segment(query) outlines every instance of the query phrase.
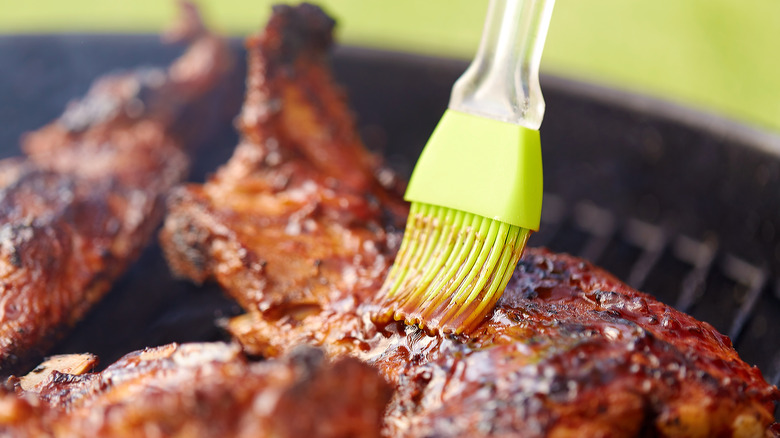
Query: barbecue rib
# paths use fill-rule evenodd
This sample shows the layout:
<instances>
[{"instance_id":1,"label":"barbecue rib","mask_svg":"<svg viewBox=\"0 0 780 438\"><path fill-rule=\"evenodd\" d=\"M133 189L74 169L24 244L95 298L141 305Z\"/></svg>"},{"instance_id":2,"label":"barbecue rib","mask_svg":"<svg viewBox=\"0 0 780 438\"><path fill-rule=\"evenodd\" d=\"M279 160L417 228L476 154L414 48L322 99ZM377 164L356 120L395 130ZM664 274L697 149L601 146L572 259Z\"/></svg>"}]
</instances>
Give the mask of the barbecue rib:
<instances>
[{"instance_id":1,"label":"barbecue rib","mask_svg":"<svg viewBox=\"0 0 780 438\"><path fill-rule=\"evenodd\" d=\"M71 355L53 358L22 379L12 378L9 384L21 395L0 392L0 435L18 437L63 436L116 437L161 436L206 437L360 437L371 438L379 436L383 411L391 394L390 386L370 367L351 357L328 363L320 351L310 348L299 349L283 360L249 363L236 345L218 343L206 344L167 345L129 354L99 373L83 373L95 359L86 355Z\"/></svg>"},{"instance_id":2,"label":"barbecue rib","mask_svg":"<svg viewBox=\"0 0 780 438\"><path fill-rule=\"evenodd\" d=\"M577 258L529 248L492 316L469 336L433 336L399 323L379 327L370 321L375 295L399 245L399 227L406 216L406 206L400 202L400 184L361 147L342 93L334 85L327 68L325 52L330 43L332 22L314 6L277 7L264 33L248 40L249 60L248 95L240 118L242 137L233 157L204 185L189 185L174 191L169 200L170 211L160 238L173 271L197 282L216 279L248 312L228 323L228 328L247 351L273 358L302 343L322 346L331 357L355 356L375 366L398 388L385 417L386 436L547 436L555 437L709 436L773 436L773 401L778 399L778 390L765 382L759 370L740 361L729 340L711 327L626 286L607 273Z\"/></svg>"},{"instance_id":3,"label":"barbecue rib","mask_svg":"<svg viewBox=\"0 0 780 438\"><path fill-rule=\"evenodd\" d=\"M192 39L189 50L167 69L141 69L134 72L100 78L83 99L70 105L59 119L26 137L22 145L27 157L0 161L0 375L20 370L47 350L63 331L77 322L107 291L113 282L138 255L161 221L166 193L186 175L189 164L188 150L218 126L229 121L228 115L216 116L223 107L223 81L232 70L233 55L224 40L205 31L197 20L192 6L184 5L190 19L178 28L178 36Z\"/></svg>"}]
</instances>

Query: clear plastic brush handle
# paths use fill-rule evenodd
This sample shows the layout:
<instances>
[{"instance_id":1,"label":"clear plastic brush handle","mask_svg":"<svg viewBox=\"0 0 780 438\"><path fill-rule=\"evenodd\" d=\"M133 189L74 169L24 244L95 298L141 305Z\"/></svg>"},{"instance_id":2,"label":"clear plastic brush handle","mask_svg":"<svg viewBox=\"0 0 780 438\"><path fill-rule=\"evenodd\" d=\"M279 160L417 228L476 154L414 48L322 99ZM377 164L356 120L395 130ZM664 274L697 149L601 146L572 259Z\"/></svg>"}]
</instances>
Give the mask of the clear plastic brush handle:
<instances>
[{"instance_id":1,"label":"clear plastic brush handle","mask_svg":"<svg viewBox=\"0 0 780 438\"><path fill-rule=\"evenodd\" d=\"M530 129L538 130L544 117L545 106L538 79L539 65L555 0L491 0L488 7L487 16L479 48L474 60L454 85L448 108L458 111L520 125Z\"/></svg>"}]
</instances>

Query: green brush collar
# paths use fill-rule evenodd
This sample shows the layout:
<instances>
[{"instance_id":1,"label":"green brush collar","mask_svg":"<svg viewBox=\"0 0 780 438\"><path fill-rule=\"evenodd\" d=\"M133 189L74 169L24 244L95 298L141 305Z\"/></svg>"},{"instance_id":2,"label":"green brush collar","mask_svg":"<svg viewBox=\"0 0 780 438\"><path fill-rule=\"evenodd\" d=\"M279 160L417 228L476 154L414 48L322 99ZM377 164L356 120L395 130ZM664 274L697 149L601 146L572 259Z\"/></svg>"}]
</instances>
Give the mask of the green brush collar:
<instances>
[{"instance_id":1,"label":"green brush collar","mask_svg":"<svg viewBox=\"0 0 780 438\"><path fill-rule=\"evenodd\" d=\"M540 132L514 124L468 114L452 110L447 110L430 138L417 163L409 183L405 196L406 201L425 203L460 210L532 230L539 230L543 190Z\"/></svg>"}]
</instances>

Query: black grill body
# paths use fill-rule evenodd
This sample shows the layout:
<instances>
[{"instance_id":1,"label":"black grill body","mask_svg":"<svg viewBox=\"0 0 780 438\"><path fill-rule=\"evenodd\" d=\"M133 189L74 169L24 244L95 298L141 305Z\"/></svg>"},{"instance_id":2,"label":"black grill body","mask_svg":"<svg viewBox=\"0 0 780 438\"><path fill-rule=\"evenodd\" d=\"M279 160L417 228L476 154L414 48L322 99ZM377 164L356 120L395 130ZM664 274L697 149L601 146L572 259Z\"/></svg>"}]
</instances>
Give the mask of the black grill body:
<instances>
[{"instance_id":1,"label":"black grill body","mask_svg":"<svg viewBox=\"0 0 780 438\"><path fill-rule=\"evenodd\" d=\"M529 244L581 256L609 270L629 284L709 323L730 336L745 361L758 366L772 384L780 381L780 136L647 97L548 76L542 82L547 108L542 131L545 189L542 227ZM167 64L181 49L163 46L152 36L6 36L0 38L0 158L19 154L17 137L57 117L68 100L82 95L95 77L109 71L146 64ZM171 278L155 243L103 301L57 349L58 353L88 351L100 355L105 365L130 350L166 342L215 340L225 337L214 320L241 313L237 305L224 297L212 286L198 287ZM364 140L402 174L408 175L421 149L446 106L451 86L467 63L343 47L335 52L334 66L354 106ZM208 141L195 166L192 180L201 180L231 155L237 136L230 126ZM238 81L232 91L240 99L244 85ZM235 42L236 51L242 58L240 41Z\"/></svg>"}]
</instances>

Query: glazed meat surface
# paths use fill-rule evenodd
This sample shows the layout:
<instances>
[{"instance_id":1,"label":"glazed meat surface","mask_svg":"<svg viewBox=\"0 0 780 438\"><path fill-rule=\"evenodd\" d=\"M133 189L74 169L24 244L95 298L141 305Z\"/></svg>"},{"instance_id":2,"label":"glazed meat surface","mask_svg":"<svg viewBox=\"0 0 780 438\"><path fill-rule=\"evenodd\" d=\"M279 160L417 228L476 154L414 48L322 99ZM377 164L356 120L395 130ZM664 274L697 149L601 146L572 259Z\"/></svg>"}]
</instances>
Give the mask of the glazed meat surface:
<instances>
[{"instance_id":1,"label":"glazed meat surface","mask_svg":"<svg viewBox=\"0 0 780 438\"><path fill-rule=\"evenodd\" d=\"M37 131L26 135L22 146L27 157L0 161L0 376L22 369L42 354L90 309L109 289L112 283L138 255L162 220L164 195L187 175L190 148L216 126L229 122L229 115L214 117L222 106L222 82L232 70L232 54L224 40L203 30L192 8L185 5L189 20L177 28L178 37L191 39L190 49L167 69L148 68L98 79L84 98L70 104L60 118Z\"/></svg>"},{"instance_id":2,"label":"glazed meat surface","mask_svg":"<svg viewBox=\"0 0 780 438\"><path fill-rule=\"evenodd\" d=\"M331 357L352 356L374 365L397 388L383 423L385 436L493 436L608 437L661 436L711 437L722 436L774 436L773 402L778 399L778 390L738 357L729 340L711 327L621 283L611 275L579 259L534 248L526 252L495 311L470 336L432 336L398 323L378 327L371 319L377 292L397 249L407 208L400 200L401 184L361 147L344 98L328 73L325 52L331 41L332 22L313 6L278 7L265 32L249 40L248 93L240 120L242 139L230 161L205 185L189 185L173 192L161 238L169 263L176 272L199 283L214 278L248 313L229 322L228 328L246 351L274 358L301 344L321 345Z\"/></svg>"},{"instance_id":3,"label":"glazed meat surface","mask_svg":"<svg viewBox=\"0 0 780 438\"><path fill-rule=\"evenodd\" d=\"M129 354L99 373L85 372L96 360L88 355L69 355L52 358L21 379L12 378L7 385L12 389L0 394L0 435L18 437L53 437L76 436L102 437L175 436L198 437L363 437L379 437L383 411L391 394L391 388L374 369L353 358L339 359L332 363L325 360L322 352L312 348L299 348L283 359L265 362L250 362L242 355L239 346L221 343L200 344L166 345Z\"/></svg>"}]
</instances>

